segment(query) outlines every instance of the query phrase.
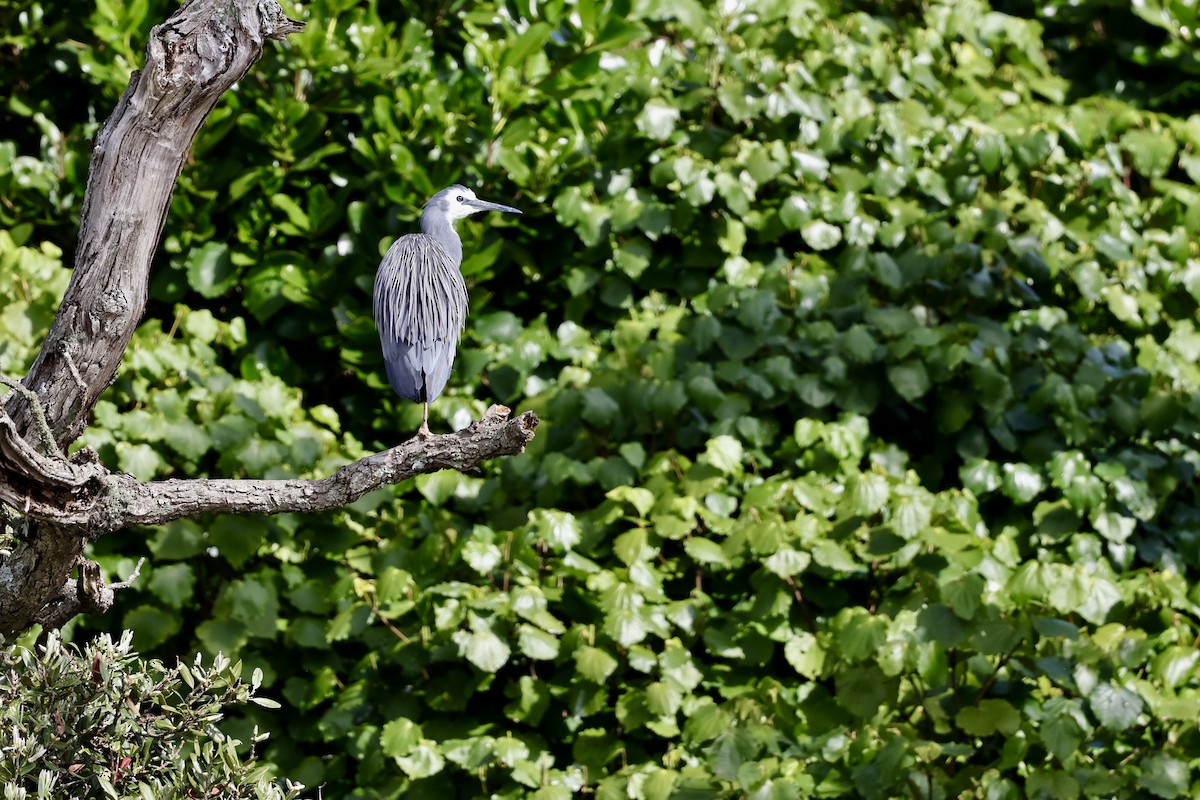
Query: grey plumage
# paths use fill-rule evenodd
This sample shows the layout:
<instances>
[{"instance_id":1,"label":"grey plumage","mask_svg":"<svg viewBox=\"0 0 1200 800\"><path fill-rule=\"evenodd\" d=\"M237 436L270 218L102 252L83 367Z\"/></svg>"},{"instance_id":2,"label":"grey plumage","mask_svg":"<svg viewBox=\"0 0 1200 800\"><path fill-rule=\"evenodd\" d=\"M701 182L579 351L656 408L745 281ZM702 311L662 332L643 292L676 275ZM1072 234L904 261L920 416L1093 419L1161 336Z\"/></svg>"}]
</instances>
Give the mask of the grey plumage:
<instances>
[{"instance_id":1,"label":"grey plumage","mask_svg":"<svg viewBox=\"0 0 1200 800\"><path fill-rule=\"evenodd\" d=\"M390 248L381 262L374 285L374 314L381 341L387 375L394 390L402 398L425 404L421 435L428 435L428 404L441 394L449 378L458 340L465 326L468 304L465 282L459 269L462 259L462 244L452 224L457 220L481 211L491 210L520 214L519 209L478 199L472 191L460 185L454 185L438 193L425 204L421 219L422 233L402 236Z\"/></svg>"}]
</instances>

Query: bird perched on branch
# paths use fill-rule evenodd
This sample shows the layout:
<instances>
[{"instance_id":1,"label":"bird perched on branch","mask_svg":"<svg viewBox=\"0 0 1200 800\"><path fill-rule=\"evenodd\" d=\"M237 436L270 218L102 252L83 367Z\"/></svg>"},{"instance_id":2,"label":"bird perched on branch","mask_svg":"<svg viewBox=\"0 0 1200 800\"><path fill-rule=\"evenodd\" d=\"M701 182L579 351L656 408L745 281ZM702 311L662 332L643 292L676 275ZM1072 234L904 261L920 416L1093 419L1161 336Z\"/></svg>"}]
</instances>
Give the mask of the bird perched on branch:
<instances>
[{"instance_id":1,"label":"bird perched on branch","mask_svg":"<svg viewBox=\"0 0 1200 800\"><path fill-rule=\"evenodd\" d=\"M388 381L399 396L424 405L420 436L429 436L428 419L429 403L441 394L447 382L468 311L467 291L460 267L464 252L453 222L484 210L521 214L517 208L481 200L470 189L456 184L435 194L425 205L420 221L422 233L404 235L392 245L381 261L374 285L374 316L379 331Z\"/></svg>"}]
</instances>

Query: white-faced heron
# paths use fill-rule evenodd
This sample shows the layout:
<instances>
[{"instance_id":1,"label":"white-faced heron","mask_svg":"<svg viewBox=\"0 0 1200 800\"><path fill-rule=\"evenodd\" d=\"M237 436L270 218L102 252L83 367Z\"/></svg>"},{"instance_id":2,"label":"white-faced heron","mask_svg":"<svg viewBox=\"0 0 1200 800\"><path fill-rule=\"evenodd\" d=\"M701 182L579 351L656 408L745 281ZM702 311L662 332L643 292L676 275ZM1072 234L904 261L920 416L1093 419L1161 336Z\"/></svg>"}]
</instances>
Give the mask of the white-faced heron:
<instances>
[{"instance_id":1,"label":"white-faced heron","mask_svg":"<svg viewBox=\"0 0 1200 800\"><path fill-rule=\"evenodd\" d=\"M522 214L517 208L478 199L471 190L456 184L437 193L425 204L420 222L422 233L404 235L393 244L382 259L374 285L374 316L380 335L386 371L393 390L403 398L424 404L420 435L428 437L428 404L440 395L448 380L458 340L465 325L468 307L467 291L460 269L463 254L461 241L453 226L455 221L485 210Z\"/></svg>"}]
</instances>

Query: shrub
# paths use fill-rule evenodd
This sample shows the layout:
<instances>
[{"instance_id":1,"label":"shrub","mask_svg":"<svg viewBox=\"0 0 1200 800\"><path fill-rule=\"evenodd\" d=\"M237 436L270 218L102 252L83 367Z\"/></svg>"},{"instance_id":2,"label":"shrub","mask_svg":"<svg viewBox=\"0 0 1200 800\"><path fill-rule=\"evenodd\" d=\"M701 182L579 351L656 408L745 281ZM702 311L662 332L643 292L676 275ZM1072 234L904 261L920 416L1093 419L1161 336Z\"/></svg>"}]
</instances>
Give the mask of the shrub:
<instances>
[{"instance_id":1,"label":"shrub","mask_svg":"<svg viewBox=\"0 0 1200 800\"><path fill-rule=\"evenodd\" d=\"M249 683L241 681L241 666L219 657L207 668L199 660L167 669L160 661L143 659L132 648L131 632L116 641L102 634L81 649L64 643L53 633L36 649L11 644L0 649L0 780L6 799L116 798L134 800L164 800L207 797L289 800L298 796L301 787L289 784L285 790L269 779L265 768L238 754L239 741L222 733L217 725L231 706L249 702L275 708L277 704L255 696L261 676L256 673ZM255 746L267 738L256 734L252 741Z\"/></svg>"}]
</instances>

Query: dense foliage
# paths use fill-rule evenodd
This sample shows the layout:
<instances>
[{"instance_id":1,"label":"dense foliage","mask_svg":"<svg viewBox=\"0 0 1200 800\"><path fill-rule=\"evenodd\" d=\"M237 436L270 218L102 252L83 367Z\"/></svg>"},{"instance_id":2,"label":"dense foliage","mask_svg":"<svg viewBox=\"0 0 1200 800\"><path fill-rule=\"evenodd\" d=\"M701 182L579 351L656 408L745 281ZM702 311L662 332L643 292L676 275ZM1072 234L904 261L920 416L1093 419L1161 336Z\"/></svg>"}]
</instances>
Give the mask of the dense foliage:
<instances>
[{"instance_id":1,"label":"dense foliage","mask_svg":"<svg viewBox=\"0 0 1200 800\"><path fill-rule=\"evenodd\" d=\"M319 0L292 11L310 27L268 55L211 116L179 185L152 291L152 309L86 438L105 461L146 479L183 475L317 475L414 431L421 412L387 391L369 309L372 272L390 239L412 229L424 197L456 180L527 214L462 223L473 310L451 390L433 406L434 427L461 426L495 400L544 417L531 451L476 475L432 474L323 518L204 518L100 540L96 557L122 577L144 551L153 566L111 616L75 627L133 628L139 648L157 654L223 653L262 671L264 690L286 704L281 711L252 710L228 729L246 741L253 725L272 732L265 754L283 774L336 797L457 796L615 797L1190 796L1200 753L1198 428L1200 117L1184 117L1196 70L1190 5L940 0L887 4L811 0L413 3ZM112 106L166 2L99 3L88 20L58 0L0 1L3 107L0 111L0 270L0 369L18 373L30 360L64 285L91 135Z\"/></svg>"},{"instance_id":2,"label":"dense foliage","mask_svg":"<svg viewBox=\"0 0 1200 800\"><path fill-rule=\"evenodd\" d=\"M261 676L255 674L249 684L241 681L241 667L219 656L209 668L198 662L167 668L157 660L143 660L132 650L130 631L117 642L102 634L80 651L51 634L35 653L29 647L9 647L0 652L0 734L4 756L0 761L0 780L6 800L100 797L122 800L170 800L218 796L235 800L290 800L300 795L297 786L283 790L238 753L240 742L217 731L223 708L248 701L277 706L252 695Z\"/></svg>"}]
</instances>

